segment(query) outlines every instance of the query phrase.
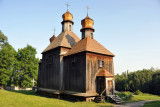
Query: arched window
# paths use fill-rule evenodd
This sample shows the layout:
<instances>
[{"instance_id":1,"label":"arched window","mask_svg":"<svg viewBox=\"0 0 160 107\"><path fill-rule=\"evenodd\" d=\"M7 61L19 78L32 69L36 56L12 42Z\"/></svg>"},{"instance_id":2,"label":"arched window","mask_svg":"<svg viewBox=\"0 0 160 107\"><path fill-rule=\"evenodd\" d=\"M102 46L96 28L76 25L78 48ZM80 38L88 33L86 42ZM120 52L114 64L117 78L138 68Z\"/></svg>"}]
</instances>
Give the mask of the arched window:
<instances>
[{"instance_id":1,"label":"arched window","mask_svg":"<svg viewBox=\"0 0 160 107\"><path fill-rule=\"evenodd\" d=\"M69 25L69 31L71 31L71 25Z\"/></svg>"}]
</instances>

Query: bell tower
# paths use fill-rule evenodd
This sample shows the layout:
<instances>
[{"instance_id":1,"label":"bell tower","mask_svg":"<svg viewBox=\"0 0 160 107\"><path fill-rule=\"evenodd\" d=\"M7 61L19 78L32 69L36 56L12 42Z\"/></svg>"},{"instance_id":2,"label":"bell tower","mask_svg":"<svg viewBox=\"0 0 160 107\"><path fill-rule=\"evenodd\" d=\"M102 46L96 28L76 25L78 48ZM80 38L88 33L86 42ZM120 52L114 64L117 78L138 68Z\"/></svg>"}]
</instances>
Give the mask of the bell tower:
<instances>
[{"instance_id":1,"label":"bell tower","mask_svg":"<svg viewBox=\"0 0 160 107\"><path fill-rule=\"evenodd\" d=\"M88 15L88 9L89 9L87 6L87 14L86 18L84 18L81 22L82 27L80 31L82 32L82 39L87 38L85 37L89 37L93 39L94 38L93 34L94 30L93 28L94 22Z\"/></svg>"},{"instance_id":2,"label":"bell tower","mask_svg":"<svg viewBox=\"0 0 160 107\"><path fill-rule=\"evenodd\" d=\"M72 21L73 19L73 15L69 12L68 7L69 6L70 6L67 2L66 6L67 4L67 12L62 15L63 21L61 22L62 26L62 32L65 31L73 31L73 26L74 22Z\"/></svg>"}]
</instances>

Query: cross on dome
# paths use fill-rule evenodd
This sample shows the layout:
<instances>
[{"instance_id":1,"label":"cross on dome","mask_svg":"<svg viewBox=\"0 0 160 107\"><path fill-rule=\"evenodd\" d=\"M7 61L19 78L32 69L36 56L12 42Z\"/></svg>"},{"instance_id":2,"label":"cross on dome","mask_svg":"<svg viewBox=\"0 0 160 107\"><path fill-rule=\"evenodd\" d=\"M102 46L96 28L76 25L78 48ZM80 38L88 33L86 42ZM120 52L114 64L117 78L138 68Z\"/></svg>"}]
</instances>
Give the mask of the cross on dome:
<instances>
[{"instance_id":1,"label":"cross on dome","mask_svg":"<svg viewBox=\"0 0 160 107\"><path fill-rule=\"evenodd\" d=\"M87 8L87 17L88 15L88 10L90 9L88 5L86 8Z\"/></svg>"},{"instance_id":2,"label":"cross on dome","mask_svg":"<svg viewBox=\"0 0 160 107\"><path fill-rule=\"evenodd\" d=\"M53 32L54 30L54 34L55 36L56 29L54 27Z\"/></svg>"},{"instance_id":3,"label":"cross on dome","mask_svg":"<svg viewBox=\"0 0 160 107\"><path fill-rule=\"evenodd\" d=\"M67 9L68 10L69 5L70 7L69 3L66 3Z\"/></svg>"}]
</instances>

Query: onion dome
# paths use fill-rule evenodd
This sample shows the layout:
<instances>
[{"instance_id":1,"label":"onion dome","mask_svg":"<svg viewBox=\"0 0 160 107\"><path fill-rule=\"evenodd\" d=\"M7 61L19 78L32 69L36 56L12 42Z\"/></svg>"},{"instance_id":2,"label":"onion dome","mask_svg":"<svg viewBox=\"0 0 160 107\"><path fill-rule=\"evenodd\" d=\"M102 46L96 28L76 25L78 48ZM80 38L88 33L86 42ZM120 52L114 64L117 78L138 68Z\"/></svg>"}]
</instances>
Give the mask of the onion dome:
<instances>
[{"instance_id":1,"label":"onion dome","mask_svg":"<svg viewBox=\"0 0 160 107\"><path fill-rule=\"evenodd\" d=\"M50 38L50 43L53 42L56 37L55 34Z\"/></svg>"},{"instance_id":2,"label":"onion dome","mask_svg":"<svg viewBox=\"0 0 160 107\"><path fill-rule=\"evenodd\" d=\"M88 15L88 13L86 17L86 18L81 21L82 29L81 30L85 28L88 28L94 30L93 28L94 22Z\"/></svg>"},{"instance_id":3,"label":"onion dome","mask_svg":"<svg viewBox=\"0 0 160 107\"><path fill-rule=\"evenodd\" d=\"M67 9L67 12L62 15L63 21L72 21L73 20L73 16Z\"/></svg>"}]
</instances>

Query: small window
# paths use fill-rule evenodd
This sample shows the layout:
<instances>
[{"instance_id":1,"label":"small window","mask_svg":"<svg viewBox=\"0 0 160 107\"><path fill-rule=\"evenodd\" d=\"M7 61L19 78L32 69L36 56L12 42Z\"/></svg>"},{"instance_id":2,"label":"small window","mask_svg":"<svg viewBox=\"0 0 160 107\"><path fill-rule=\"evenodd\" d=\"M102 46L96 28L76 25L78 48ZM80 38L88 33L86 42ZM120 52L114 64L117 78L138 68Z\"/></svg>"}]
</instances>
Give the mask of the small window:
<instances>
[{"instance_id":1,"label":"small window","mask_svg":"<svg viewBox=\"0 0 160 107\"><path fill-rule=\"evenodd\" d=\"M71 25L69 25L69 31L71 31Z\"/></svg>"},{"instance_id":2,"label":"small window","mask_svg":"<svg viewBox=\"0 0 160 107\"><path fill-rule=\"evenodd\" d=\"M91 37L93 40L93 33L91 33Z\"/></svg>"},{"instance_id":3,"label":"small window","mask_svg":"<svg viewBox=\"0 0 160 107\"><path fill-rule=\"evenodd\" d=\"M75 68L75 63L76 62L72 61L72 68Z\"/></svg>"},{"instance_id":4,"label":"small window","mask_svg":"<svg viewBox=\"0 0 160 107\"><path fill-rule=\"evenodd\" d=\"M100 60L98 61L99 65L98 63L99 67L104 67L104 61L102 60Z\"/></svg>"},{"instance_id":5,"label":"small window","mask_svg":"<svg viewBox=\"0 0 160 107\"><path fill-rule=\"evenodd\" d=\"M71 64L72 64L72 69L75 69L76 65L75 64L75 58L74 58Z\"/></svg>"}]
</instances>

